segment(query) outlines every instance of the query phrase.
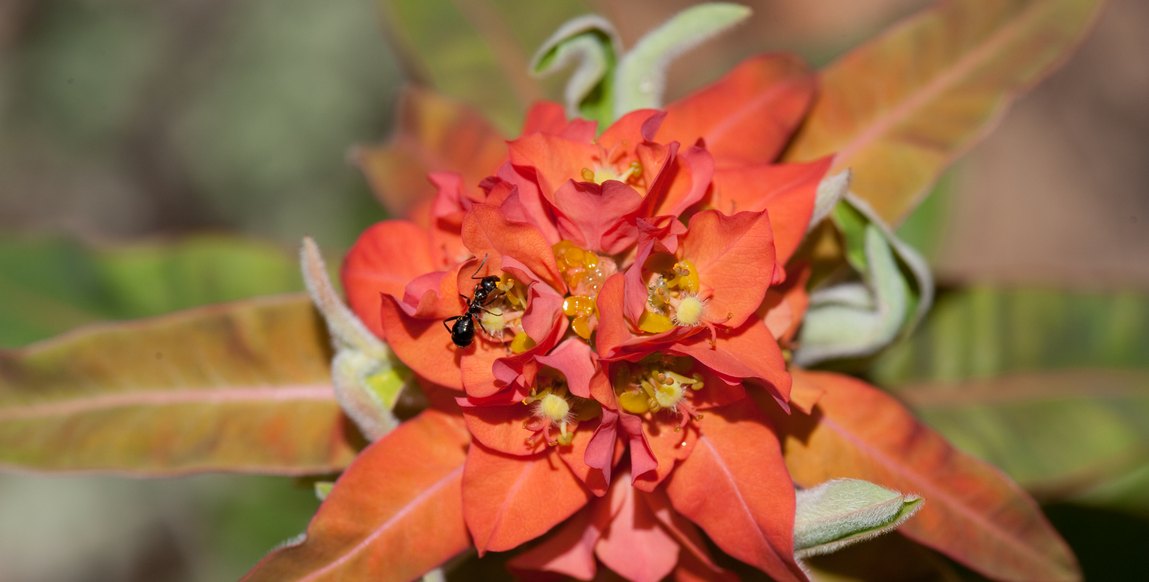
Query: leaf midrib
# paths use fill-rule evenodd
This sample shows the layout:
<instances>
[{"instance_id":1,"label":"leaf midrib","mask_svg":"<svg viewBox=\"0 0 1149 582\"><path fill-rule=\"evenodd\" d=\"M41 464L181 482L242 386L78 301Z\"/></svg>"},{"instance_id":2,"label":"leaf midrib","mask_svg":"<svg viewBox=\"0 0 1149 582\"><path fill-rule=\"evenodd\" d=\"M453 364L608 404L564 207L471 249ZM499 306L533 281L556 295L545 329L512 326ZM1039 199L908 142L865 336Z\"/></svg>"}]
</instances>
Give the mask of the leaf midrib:
<instances>
[{"instance_id":1,"label":"leaf midrib","mask_svg":"<svg viewBox=\"0 0 1149 582\"><path fill-rule=\"evenodd\" d=\"M61 399L22 405L0 404L0 422L41 419L82 415L120 408L157 408L195 404L225 404L267 402L308 401L335 401L333 390L327 383L316 384L255 386L216 388L186 388L178 390L138 390L125 392L92 394L77 398Z\"/></svg>"}]
</instances>

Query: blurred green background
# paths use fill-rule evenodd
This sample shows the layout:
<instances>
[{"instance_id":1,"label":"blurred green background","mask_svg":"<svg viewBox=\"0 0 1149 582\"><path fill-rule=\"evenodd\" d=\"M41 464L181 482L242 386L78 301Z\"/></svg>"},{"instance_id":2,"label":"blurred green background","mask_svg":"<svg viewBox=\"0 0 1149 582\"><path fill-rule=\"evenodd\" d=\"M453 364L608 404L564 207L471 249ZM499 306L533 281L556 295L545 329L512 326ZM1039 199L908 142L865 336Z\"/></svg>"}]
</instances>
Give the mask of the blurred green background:
<instances>
[{"instance_id":1,"label":"blurred green background","mask_svg":"<svg viewBox=\"0 0 1149 582\"><path fill-rule=\"evenodd\" d=\"M95 321L141 317L200 304L303 288L293 267L296 242L310 234L336 258L366 225L385 217L358 171L347 160L352 145L380 141L388 134L400 86L412 79L476 104L512 136L520 111L533 98L557 95L555 82L537 83L524 74L531 50L568 17L596 10L614 21L628 43L690 2L381 2L362 0L331 3L259 0L8 0L0 5L0 347L20 346ZM899 232L928 255L943 290L933 315L912 339L879 358L871 378L896 391L962 448L998 464L1037 494L1092 576L1131 574L1137 563L1111 557L1149 539L1149 196L1149 71L1137 56L1149 53L1149 3L1114 0L1104 10L1094 32L1065 66L1013 107L997 131L952 170ZM302 531L317 504L308 485L287 478L211 476L149 481L93 476L43 477L2 475L0 487L0 580L215 580L236 578L273 545ZM675 64L670 79L671 98L708 82L748 55L765 50L792 50L820 65L927 2L920 0L781 0L753 3L755 19Z\"/></svg>"}]
</instances>

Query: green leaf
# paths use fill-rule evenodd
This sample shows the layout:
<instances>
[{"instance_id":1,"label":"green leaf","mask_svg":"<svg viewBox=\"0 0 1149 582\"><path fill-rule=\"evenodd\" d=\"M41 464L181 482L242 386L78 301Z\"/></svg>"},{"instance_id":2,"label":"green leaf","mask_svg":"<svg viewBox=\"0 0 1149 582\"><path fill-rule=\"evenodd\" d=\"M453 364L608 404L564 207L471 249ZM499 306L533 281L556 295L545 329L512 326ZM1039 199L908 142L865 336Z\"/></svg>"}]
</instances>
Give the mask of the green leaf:
<instances>
[{"instance_id":1,"label":"green leaf","mask_svg":"<svg viewBox=\"0 0 1149 582\"><path fill-rule=\"evenodd\" d=\"M129 323L94 326L18 350L0 352L0 467L47 471L104 471L142 475L168 475L210 470L297 475L324 473L343 468L355 454L344 434L343 419L330 387L329 348L322 324L303 295L289 295L207 307Z\"/></svg>"},{"instance_id":2,"label":"green leaf","mask_svg":"<svg viewBox=\"0 0 1149 582\"><path fill-rule=\"evenodd\" d=\"M1066 370L1053 372L1023 373L970 381L917 384L900 387L899 392L919 416L958 447L1001 468L1029 490L1047 500L1071 498L1122 477L1134 474L1149 462L1149 371L1085 370Z\"/></svg>"},{"instance_id":3,"label":"green leaf","mask_svg":"<svg viewBox=\"0 0 1149 582\"><path fill-rule=\"evenodd\" d=\"M200 236L169 243L142 243L129 245L89 247L75 241L56 239L0 239L0 289L0 346L15 346L54 335L77 326L107 319L124 319L152 316L187 307L302 289L296 266L289 255L270 245L224 236Z\"/></svg>"},{"instance_id":4,"label":"green leaf","mask_svg":"<svg viewBox=\"0 0 1149 582\"><path fill-rule=\"evenodd\" d=\"M726 30L750 16L750 9L742 5L730 3L708 3L690 7L677 14L659 27L646 34L620 61L616 72L615 87L614 118L618 118L628 112L636 109L661 107L666 81L666 71L672 61L682 54Z\"/></svg>"},{"instance_id":5,"label":"green leaf","mask_svg":"<svg viewBox=\"0 0 1149 582\"><path fill-rule=\"evenodd\" d=\"M933 283L924 260L912 249L898 240L865 203L849 194L830 214L841 235L846 261L860 279L834 280L811 292L809 310L800 333L799 348L795 353L795 363L806 366L834 358L861 357L874 354L917 325L932 303Z\"/></svg>"},{"instance_id":6,"label":"green leaf","mask_svg":"<svg viewBox=\"0 0 1149 582\"><path fill-rule=\"evenodd\" d=\"M531 70L535 75L546 76L573 64L575 68L565 88L564 97L568 116L585 118L598 121L600 128L604 128L613 121L613 80L614 70L621 51L621 42L613 26L604 18L594 15L587 15L572 20L564 24L539 48L531 62Z\"/></svg>"},{"instance_id":7,"label":"green leaf","mask_svg":"<svg viewBox=\"0 0 1149 582\"><path fill-rule=\"evenodd\" d=\"M955 382L1016 372L1086 368L1147 369L1149 363L1149 295L1132 291L1110 293L1054 290L1035 287L1000 288L979 286L942 294L924 324L906 341L893 347L877 359L872 370L874 379L881 385L894 386L927 382Z\"/></svg>"},{"instance_id":8,"label":"green leaf","mask_svg":"<svg viewBox=\"0 0 1149 582\"><path fill-rule=\"evenodd\" d=\"M896 225L914 207L941 173L954 160L983 137L1003 113L1016 94L1035 84L1081 41L1102 4L1101 0L1014 0L991 2L980 0L939 1L841 58L823 70L817 102L785 157L796 162L837 154L833 171L850 168L854 171L853 191L868 201L885 221Z\"/></svg>"},{"instance_id":9,"label":"green leaf","mask_svg":"<svg viewBox=\"0 0 1149 582\"><path fill-rule=\"evenodd\" d=\"M794 539L796 557L801 558L833 552L855 543L869 539L893 530L921 508L923 501L918 495L900 493L863 480L855 479L835 479L797 492Z\"/></svg>"}]
</instances>

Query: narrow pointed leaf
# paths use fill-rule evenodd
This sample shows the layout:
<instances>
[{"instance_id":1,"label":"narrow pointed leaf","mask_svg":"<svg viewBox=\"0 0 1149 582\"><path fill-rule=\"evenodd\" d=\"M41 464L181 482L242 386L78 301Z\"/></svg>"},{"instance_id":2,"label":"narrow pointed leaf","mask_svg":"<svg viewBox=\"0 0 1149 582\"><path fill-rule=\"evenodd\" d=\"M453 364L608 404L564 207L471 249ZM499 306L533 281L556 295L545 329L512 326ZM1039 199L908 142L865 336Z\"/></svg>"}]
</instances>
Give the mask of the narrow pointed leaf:
<instances>
[{"instance_id":1,"label":"narrow pointed leaf","mask_svg":"<svg viewBox=\"0 0 1149 582\"><path fill-rule=\"evenodd\" d=\"M226 236L195 236L172 242L148 242L119 245L87 245L77 241L54 238L0 238L0 338L0 347L15 347L102 320L147 317L206 304L300 290L299 274L289 254L267 244Z\"/></svg>"},{"instance_id":2,"label":"narrow pointed leaf","mask_svg":"<svg viewBox=\"0 0 1149 582\"><path fill-rule=\"evenodd\" d=\"M782 462L777 438L769 422L748 399L738 403L709 411L700 423L701 432L691 455L672 472L666 491L672 504L677 511L699 525L723 551L762 570L777 580L805 579L793 558L792 530L795 507L793 486Z\"/></svg>"},{"instance_id":3,"label":"narrow pointed leaf","mask_svg":"<svg viewBox=\"0 0 1149 582\"><path fill-rule=\"evenodd\" d=\"M335 484L308 527L302 541L273 551L244 578L249 581L312 580L409 580L421 576L467 548L468 540L462 517L461 477L468 437L459 419L430 408L366 448Z\"/></svg>"},{"instance_id":4,"label":"narrow pointed leaf","mask_svg":"<svg viewBox=\"0 0 1149 582\"><path fill-rule=\"evenodd\" d=\"M144 475L162 475L214 470L285 474L310 474L334 471L349 463L354 453L345 436L346 427L330 386L328 340L318 317L304 295L289 295L214 306L128 323L93 326L18 350L0 352L0 467L47 471L95 470Z\"/></svg>"},{"instance_id":5,"label":"narrow pointed leaf","mask_svg":"<svg viewBox=\"0 0 1149 582\"><path fill-rule=\"evenodd\" d=\"M870 539L894 529L920 509L924 501L914 494L903 494L859 479L835 479L808 489L798 491L795 524L795 555L800 558L833 552L858 542Z\"/></svg>"},{"instance_id":6,"label":"narrow pointed leaf","mask_svg":"<svg viewBox=\"0 0 1149 582\"><path fill-rule=\"evenodd\" d=\"M899 392L921 418L958 447L1000 467L1029 490L1047 499L1062 499L1141 471L1149 461L1149 371L1081 369L1017 374L960 382L941 382L904 386Z\"/></svg>"},{"instance_id":7,"label":"narrow pointed leaf","mask_svg":"<svg viewBox=\"0 0 1149 582\"><path fill-rule=\"evenodd\" d=\"M1091 292L1021 287L1011 288L976 286L943 295L924 323L909 341L896 344L876 361L873 371L878 385L894 387L928 383L954 383L1015 373L1093 368L1149 369L1149 294L1135 291L1109 292Z\"/></svg>"},{"instance_id":8,"label":"narrow pointed leaf","mask_svg":"<svg viewBox=\"0 0 1149 582\"><path fill-rule=\"evenodd\" d=\"M631 110L661 107L666 81L666 72L671 62L678 56L746 19L750 16L750 9L739 4L714 2L696 5L679 12L669 20L643 37L623 56L616 71L614 117L618 118Z\"/></svg>"},{"instance_id":9,"label":"narrow pointed leaf","mask_svg":"<svg viewBox=\"0 0 1149 582\"><path fill-rule=\"evenodd\" d=\"M301 254L301 267L309 295L327 324L335 354L332 363L333 390L342 409L368 439L375 440L393 429L399 422L392 411L402 391L412 380L412 374L395 356L391 350L369 330L351 311L335 291L316 244L312 239L305 237Z\"/></svg>"},{"instance_id":10,"label":"narrow pointed leaf","mask_svg":"<svg viewBox=\"0 0 1149 582\"><path fill-rule=\"evenodd\" d=\"M832 478L859 478L922 496L928 500L919 513L898 531L949 556L987 576L1002 579L1072 580L1080 577L1074 557L1031 498L995 468L953 448L943 438L916 421L904 407L882 391L843 375L795 371L795 383L809 383L825 391L811 416L798 413L777 420L786 433L786 462L796 483L807 488Z\"/></svg>"},{"instance_id":11,"label":"narrow pointed leaf","mask_svg":"<svg viewBox=\"0 0 1149 582\"><path fill-rule=\"evenodd\" d=\"M823 71L818 97L807 121L787 153L787 159L801 161L837 153L834 171L851 167L855 175L851 189L867 200L887 222L897 224L920 200L941 172L958 156L965 152L990 129L1017 93L1033 85L1068 54L1082 38L1101 5L1100 0L1014 0L991 2L980 0L942 0L838 60Z\"/></svg>"}]
</instances>

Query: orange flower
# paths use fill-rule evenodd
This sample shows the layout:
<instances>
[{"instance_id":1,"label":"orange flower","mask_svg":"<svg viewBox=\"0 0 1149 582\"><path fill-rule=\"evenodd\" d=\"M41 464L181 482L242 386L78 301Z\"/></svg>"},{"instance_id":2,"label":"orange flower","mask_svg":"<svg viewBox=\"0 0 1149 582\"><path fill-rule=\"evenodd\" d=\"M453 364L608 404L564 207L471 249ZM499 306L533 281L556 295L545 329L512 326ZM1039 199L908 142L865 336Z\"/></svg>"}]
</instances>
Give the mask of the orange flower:
<instances>
[{"instance_id":1,"label":"orange flower","mask_svg":"<svg viewBox=\"0 0 1149 582\"><path fill-rule=\"evenodd\" d=\"M805 232L818 185L830 161L784 166L771 164L808 106L813 89L809 74L788 57L762 57L745 62L721 82L663 110L629 112L597 137L593 123L564 119L557 105L544 103L532 109L521 137L507 144L507 159L478 184L465 184L459 174L432 173L437 196L411 219L382 222L364 233L349 254L342 273L351 307L425 383L453 389L471 440L461 478L462 517L479 552L513 549L575 516L564 528L609 566L626 575L657 578L675 568L678 547L687 548L693 564L712 566L687 519L703 529L723 550L779 579L801 577L792 548L794 493L771 422L747 391L763 393L787 411L791 381L773 329L781 325L771 306L791 307L770 289L786 280L785 264ZM633 573L621 562L628 544L652 560ZM661 533L638 528L659 519ZM577 534L589 521L598 534Z\"/></svg>"}]
</instances>

